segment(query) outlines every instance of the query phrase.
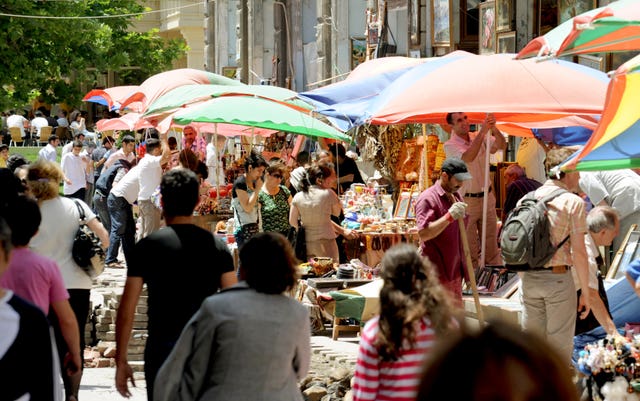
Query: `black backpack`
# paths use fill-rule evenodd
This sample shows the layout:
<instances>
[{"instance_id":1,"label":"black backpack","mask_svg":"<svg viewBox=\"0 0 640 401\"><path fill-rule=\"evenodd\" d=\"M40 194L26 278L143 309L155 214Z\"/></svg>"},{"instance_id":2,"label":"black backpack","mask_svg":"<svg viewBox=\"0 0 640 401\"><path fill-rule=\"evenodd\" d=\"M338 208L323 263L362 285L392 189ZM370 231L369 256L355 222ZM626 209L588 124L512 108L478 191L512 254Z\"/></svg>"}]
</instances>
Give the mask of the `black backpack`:
<instances>
[{"instance_id":1,"label":"black backpack","mask_svg":"<svg viewBox=\"0 0 640 401\"><path fill-rule=\"evenodd\" d=\"M542 268L552 258L555 252L569 239L569 235L556 246L551 243L549 224L547 213L547 203L567 191L563 189L559 189L539 200L535 198L535 191L527 193L513 210L508 215L503 225L500 240L501 252L506 268L516 271L524 271Z\"/></svg>"}]
</instances>

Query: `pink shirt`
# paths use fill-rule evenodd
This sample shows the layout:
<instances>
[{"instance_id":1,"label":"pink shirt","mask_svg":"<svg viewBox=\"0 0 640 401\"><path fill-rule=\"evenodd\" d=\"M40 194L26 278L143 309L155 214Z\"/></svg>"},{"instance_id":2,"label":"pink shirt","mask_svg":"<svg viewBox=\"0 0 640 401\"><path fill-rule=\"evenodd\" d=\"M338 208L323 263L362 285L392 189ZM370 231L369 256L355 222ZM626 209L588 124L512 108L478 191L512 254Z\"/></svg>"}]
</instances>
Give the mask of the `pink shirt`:
<instances>
[{"instance_id":1,"label":"pink shirt","mask_svg":"<svg viewBox=\"0 0 640 401\"><path fill-rule=\"evenodd\" d=\"M426 317L418 323L419 327L416 333L415 343L413 347L406 347L401 350L398 360L394 361L382 361L374 344L379 328L379 315L367 322L362 333L354 377L353 396L354 401L374 400L415 401L424 363L432 348L435 340L435 333Z\"/></svg>"},{"instance_id":2,"label":"pink shirt","mask_svg":"<svg viewBox=\"0 0 640 401\"><path fill-rule=\"evenodd\" d=\"M12 251L12 257L8 268L4 275L0 278L0 286L10 289L17 295L36 305L47 315L51 303L68 299L69 295L64 285L62 277L58 266L53 260L38 254L27 248L17 248Z\"/></svg>"}]
</instances>

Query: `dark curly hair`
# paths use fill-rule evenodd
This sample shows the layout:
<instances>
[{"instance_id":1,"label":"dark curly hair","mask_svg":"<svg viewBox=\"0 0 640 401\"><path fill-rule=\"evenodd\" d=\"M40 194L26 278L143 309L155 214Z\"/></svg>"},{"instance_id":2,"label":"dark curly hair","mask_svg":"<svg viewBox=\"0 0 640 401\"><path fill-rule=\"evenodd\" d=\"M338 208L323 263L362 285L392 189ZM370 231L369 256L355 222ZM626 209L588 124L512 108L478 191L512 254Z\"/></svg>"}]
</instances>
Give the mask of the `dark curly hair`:
<instances>
[{"instance_id":1,"label":"dark curly hair","mask_svg":"<svg viewBox=\"0 0 640 401\"><path fill-rule=\"evenodd\" d=\"M389 249L383 257L381 275L384 281L380 294L380 305L379 330L374 344L377 348L382 360L387 361L397 360L405 342L415 346L416 328L416 323L425 317L428 317L435 332L440 335L446 333L453 325L452 304L448 294L439 282L432 263L426 258L421 257L417 252L417 248L407 244L399 244Z\"/></svg>"}]
</instances>

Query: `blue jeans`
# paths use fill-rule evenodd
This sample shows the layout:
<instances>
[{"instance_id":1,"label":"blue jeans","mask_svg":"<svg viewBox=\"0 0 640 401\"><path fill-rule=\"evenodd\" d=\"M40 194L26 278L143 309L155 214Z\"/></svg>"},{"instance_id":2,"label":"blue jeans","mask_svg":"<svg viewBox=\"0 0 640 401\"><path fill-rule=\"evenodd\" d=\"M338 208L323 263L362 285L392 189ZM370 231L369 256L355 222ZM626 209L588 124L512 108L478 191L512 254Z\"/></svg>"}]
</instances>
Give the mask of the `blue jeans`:
<instances>
[{"instance_id":1,"label":"blue jeans","mask_svg":"<svg viewBox=\"0 0 640 401\"><path fill-rule=\"evenodd\" d=\"M626 278L623 277L606 289L607 296L610 306L610 310L614 323L620 333L626 322L640 322L640 300ZM590 331L574 337L574 363L576 362L580 352L588 343L592 343L606 337L606 331L601 327L597 327Z\"/></svg>"},{"instance_id":2,"label":"blue jeans","mask_svg":"<svg viewBox=\"0 0 640 401\"><path fill-rule=\"evenodd\" d=\"M110 232L111 226L111 222L107 204L107 196L103 196L100 192L96 190L94 194L93 201L94 210L100 219L101 222L107 231Z\"/></svg>"},{"instance_id":3,"label":"blue jeans","mask_svg":"<svg viewBox=\"0 0 640 401\"><path fill-rule=\"evenodd\" d=\"M124 197L117 197L110 193L107 199L107 204L111 222L110 237L110 244L107 253L105 263L110 263L117 262L117 258L120 241L122 243L125 259L129 263L131 252L135 243L135 222L133 217L132 206Z\"/></svg>"}]
</instances>

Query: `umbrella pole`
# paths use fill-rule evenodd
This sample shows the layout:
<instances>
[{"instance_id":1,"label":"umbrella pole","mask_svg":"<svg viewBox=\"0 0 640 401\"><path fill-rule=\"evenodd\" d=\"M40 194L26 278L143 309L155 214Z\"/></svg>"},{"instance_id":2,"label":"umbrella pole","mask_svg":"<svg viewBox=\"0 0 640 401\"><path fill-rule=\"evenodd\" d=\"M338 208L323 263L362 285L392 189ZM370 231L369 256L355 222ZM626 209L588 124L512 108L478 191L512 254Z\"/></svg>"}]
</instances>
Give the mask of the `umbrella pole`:
<instances>
[{"instance_id":1,"label":"umbrella pole","mask_svg":"<svg viewBox=\"0 0 640 401\"><path fill-rule=\"evenodd\" d=\"M468 241L466 232L465 225L463 218L459 218L457 219L459 227L461 241L463 245L463 249L467 268L467 272L469 276L474 302L476 309L477 318L481 327L484 327L484 320L483 311L479 299L479 295L476 281L475 274L472 263Z\"/></svg>"},{"instance_id":2,"label":"umbrella pole","mask_svg":"<svg viewBox=\"0 0 640 401\"><path fill-rule=\"evenodd\" d=\"M216 205L220 204L219 203L219 185L220 187L219 178L219 163L220 161L217 154L218 153L217 148L217 139L218 135L217 130L217 123L214 123L214 135L213 142L214 140L213 146L215 158L216 159L215 172L216 178L215 176L216 188Z\"/></svg>"},{"instance_id":3,"label":"umbrella pole","mask_svg":"<svg viewBox=\"0 0 640 401\"><path fill-rule=\"evenodd\" d=\"M485 169L483 190L484 194L482 200L483 198L483 214L481 236L481 252L479 264L479 268L485 267L486 247L486 236L487 224L488 204L487 199L489 192L489 170L491 142L491 133L489 130L487 133L485 153Z\"/></svg>"}]
</instances>

